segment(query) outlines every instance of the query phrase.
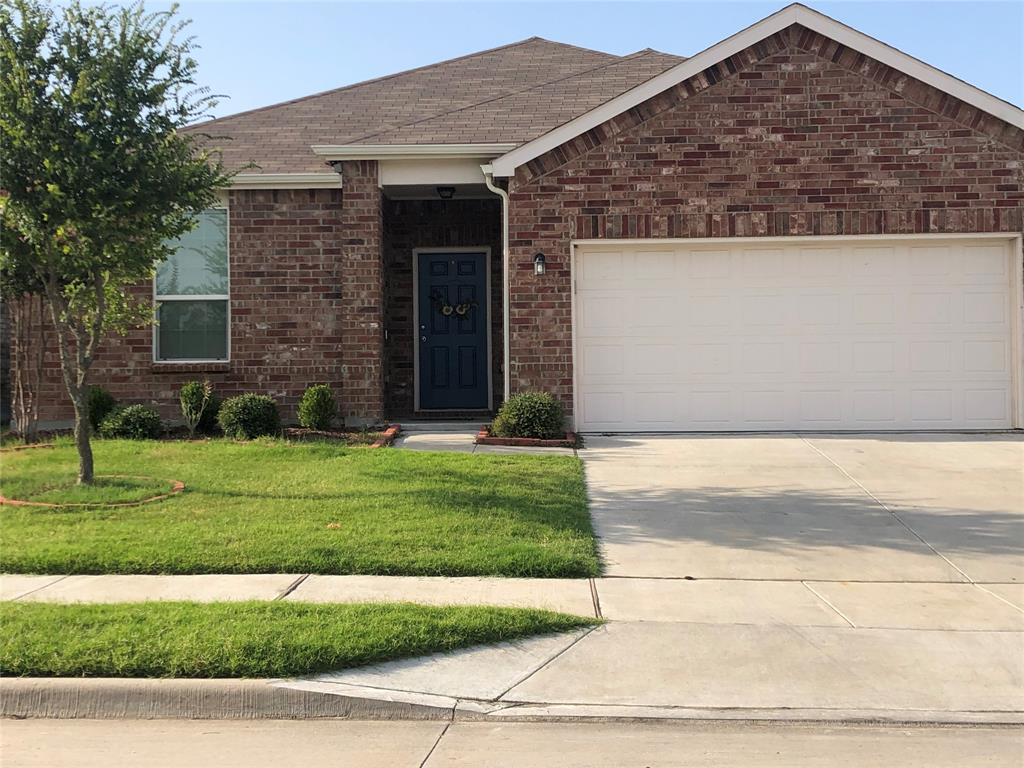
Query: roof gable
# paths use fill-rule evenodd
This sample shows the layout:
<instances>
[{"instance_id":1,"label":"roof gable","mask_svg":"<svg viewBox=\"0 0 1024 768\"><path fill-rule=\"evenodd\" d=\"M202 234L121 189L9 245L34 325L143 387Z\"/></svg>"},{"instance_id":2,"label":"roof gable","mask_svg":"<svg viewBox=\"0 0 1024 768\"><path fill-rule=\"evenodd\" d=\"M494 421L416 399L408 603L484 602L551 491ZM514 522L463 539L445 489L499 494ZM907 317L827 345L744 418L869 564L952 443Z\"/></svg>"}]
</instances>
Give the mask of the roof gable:
<instances>
[{"instance_id":1,"label":"roof gable","mask_svg":"<svg viewBox=\"0 0 1024 768\"><path fill-rule=\"evenodd\" d=\"M1024 131L1024 111L1012 105L870 37L800 4L793 4L633 88L549 132L514 149L494 161L491 167L495 176L513 176L518 168L557 148L675 86L712 68L717 64L793 26L800 26L863 54L956 98L1019 129Z\"/></svg>"}]
</instances>

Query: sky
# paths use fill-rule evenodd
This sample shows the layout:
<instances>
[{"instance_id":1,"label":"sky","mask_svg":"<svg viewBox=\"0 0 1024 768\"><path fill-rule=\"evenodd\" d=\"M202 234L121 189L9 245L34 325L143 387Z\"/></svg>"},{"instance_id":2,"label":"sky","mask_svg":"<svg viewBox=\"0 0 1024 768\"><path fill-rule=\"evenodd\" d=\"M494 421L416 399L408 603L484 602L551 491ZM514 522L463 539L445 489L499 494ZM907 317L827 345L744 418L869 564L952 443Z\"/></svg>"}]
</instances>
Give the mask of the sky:
<instances>
[{"instance_id":1,"label":"sky","mask_svg":"<svg viewBox=\"0 0 1024 768\"><path fill-rule=\"evenodd\" d=\"M491 2L484 0L473 2L299 2L182 0L181 15L193 20L191 31L199 45L200 81L226 97L214 111L220 117L536 36L622 55L648 47L680 55L692 55L785 6L787 2L583 2ZM1010 102L1024 107L1024 0L1000 2L804 2L809 6ZM157 10L169 4L149 1L146 8Z\"/></svg>"}]
</instances>

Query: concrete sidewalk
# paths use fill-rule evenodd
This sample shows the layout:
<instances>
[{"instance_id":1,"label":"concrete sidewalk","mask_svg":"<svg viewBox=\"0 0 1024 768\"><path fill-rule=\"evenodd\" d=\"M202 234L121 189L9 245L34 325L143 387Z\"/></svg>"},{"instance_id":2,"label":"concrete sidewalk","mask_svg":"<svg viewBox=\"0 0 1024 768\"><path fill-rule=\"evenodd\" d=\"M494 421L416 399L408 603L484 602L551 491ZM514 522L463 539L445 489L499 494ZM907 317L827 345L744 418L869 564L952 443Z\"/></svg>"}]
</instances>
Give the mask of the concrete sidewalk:
<instances>
[{"instance_id":1,"label":"concrete sidewalk","mask_svg":"<svg viewBox=\"0 0 1024 768\"><path fill-rule=\"evenodd\" d=\"M540 607L605 618L610 622L593 629L275 683L284 688L364 701L368 710L384 702L450 712L455 717L522 718L631 718L863 720L971 723L1024 722L1024 586L1018 584L884 583L604 578L591 580L284 575L132 576L0 576L0 596L20 602L94 602L253 599L322 602L407 601L434 604L481 604Z\"/></svg>"},{"instance_id":2,"label":"concrete sidewalk","mask_svg":"<svg viewBox=\"0 0 1024 768\"><path fill-rule=\"evenodd\" d=\"M394 447L410 450L472 453L479 454L506 454L529 453L540 455L576 455L574 448L549 448L514 446L476 445L475 440L483 423L457 422L403 422L401 436L394 442Z\"/></svg>"},{"instance_id":3,"label":"concrete sidewalk","mask_svg":"<svg viewBox=\"0 0 1024 768\"><path fill-rule=\"evenodd\" d=\"M0 600L61 603L84 602L100 603L181 600L205 602L243 600L285 600L291 602L349 603L366 602L411 602L435 605L485 605L540 608L616 621L972 631L1024 631L1024 584L915 583L657 579L643 578L553 579L516 579L493 577L445 577L331 576L300 574L206 575L88 575L48 576L0 574Z\"/></svg>"}]
</instances>

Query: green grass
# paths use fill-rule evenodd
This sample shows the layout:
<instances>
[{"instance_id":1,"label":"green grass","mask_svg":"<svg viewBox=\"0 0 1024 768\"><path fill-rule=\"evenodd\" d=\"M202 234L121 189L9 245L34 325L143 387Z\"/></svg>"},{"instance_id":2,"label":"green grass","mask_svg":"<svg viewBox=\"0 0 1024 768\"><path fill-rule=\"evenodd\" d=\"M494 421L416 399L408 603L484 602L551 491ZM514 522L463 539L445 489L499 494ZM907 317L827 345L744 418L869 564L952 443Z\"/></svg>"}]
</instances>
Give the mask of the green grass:
<instances>
[{"instance_id":1,"label":"green grass","mask_svg":"<svg viewBox=\"0 0 1024 768\"><path fill-rule=\"evenodd\" d=\"M488 455L419 452L265 440L247 444L221 440L201 442L94 441L97 473L143 475L186 483L185 493L145 506L110 509L0 507L0 571L31 573L225 573L308 572L330 574L475 575L582 577L596 574L599 569L579 459L564 456ZM0 493L17 498L71 481L77 460L73 446L64 443L53 449L3 453Z\"/></svg>"},{"instance_id":2,"label":"green grass","mask_svg":"<svg viewBox=\"0 0 1024 768\"><path fill-rule=\"evenodd\" d=\"M432 607L408 604L315 605L265 602L200 604L151 602L134 604L70 605L0 603L0 674L7 676L70 677L181 677L186 678L275 677L309 674L534 635L568 630L594 624L596 620L537 610L482 607Z\"/></svg>"},{"instance_id":3,"label":"green grass","mask_svg":"<svg viewBox=\"0 0 1024 768\"><path fill-rule=\"evenodd\" d=\"M171 480L136 476L98 476L92 486L78 486L74 478L56 485L48 486L22 478L16 478L12 483L3 482L5 494L9 493L12 498L38 502L65 504L104 504L134 502L169 493L173 484Z\"/></svg>"}]
</instances>

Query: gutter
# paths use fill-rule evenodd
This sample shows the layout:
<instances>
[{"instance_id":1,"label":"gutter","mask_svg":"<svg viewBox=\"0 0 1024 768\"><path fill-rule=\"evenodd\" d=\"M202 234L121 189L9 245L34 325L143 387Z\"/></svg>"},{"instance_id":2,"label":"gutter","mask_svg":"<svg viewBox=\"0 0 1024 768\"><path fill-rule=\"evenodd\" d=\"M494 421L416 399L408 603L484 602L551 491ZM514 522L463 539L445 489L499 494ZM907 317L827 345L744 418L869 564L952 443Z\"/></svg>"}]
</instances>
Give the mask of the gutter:
<instances>
[{"instance_id":1,"label":"gutter","mask_svg":"<svg viewBox=\"0 0 1024 768\"><path fill-rule=\"evenodd\" d=\"M491 164L484 164L480 166L487 188L501 198L502 202L502 276L503 324L503 402L507 402L510 396L510 284L509 280L510 264L509 233L509 195L507 191L494 183L493 170Z\"/></svg>"}]
</instances>

